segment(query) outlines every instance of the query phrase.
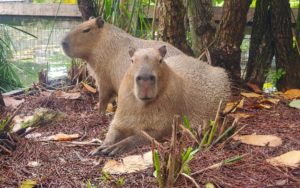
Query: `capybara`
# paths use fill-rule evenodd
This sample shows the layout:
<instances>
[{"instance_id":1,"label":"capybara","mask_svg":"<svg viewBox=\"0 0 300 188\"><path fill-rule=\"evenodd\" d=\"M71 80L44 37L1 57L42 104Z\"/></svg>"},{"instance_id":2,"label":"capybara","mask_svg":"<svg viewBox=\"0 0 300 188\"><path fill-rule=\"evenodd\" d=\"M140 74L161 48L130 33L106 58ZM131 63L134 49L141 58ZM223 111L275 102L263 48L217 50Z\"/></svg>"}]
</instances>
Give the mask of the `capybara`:
<instances>
[{"instance_id":1,"label":"capybara","mask_svg":"<svg viewBox=\"0 0 300 188\"><path fill-rule=\"evenodd\" d=\"M130 46L136 48L141 48L158 47L164 44L167 46L168 52L167 56L182 54L182 52L173 46L162 41L144 40L136 38L128 34L124 31L114 26L103 21L102 17L96 17L98 18L91 19L79 25L69 32L62 41L62 46L65 52L69 57L76 58L81 58L87 62L89 72L95 80L99 91L100 111L104 112L109 102L118 92L122 78L130 64L130 58L128 55L128 50Z\"/></svg>"},{"instance_id":2,"label":"capybara","mask_svg":"<svg viewBox=\"0 0 300 188\"><path fill-rule=\"evenodd\" d=\"M216 113L220 100L227 101L231 95L230 84L228 77L224 69L211 66L194 58L184 55L180 55L164 58L167 50L165 45L159 48L133 49L129 51L132 61L131 65L124 76L120 88L118 98L118 107L105 139L102 145L90 154L105 154L112 155L123 152L128 149L135 146L147 143L148 141L141 132L142 130L146 132L154 138L159 140L162 138L170 136L173 118L175 114L186 115L190 121L191 127L196 128L205 120L213 118Z\"/></svg>"}]
</instances>

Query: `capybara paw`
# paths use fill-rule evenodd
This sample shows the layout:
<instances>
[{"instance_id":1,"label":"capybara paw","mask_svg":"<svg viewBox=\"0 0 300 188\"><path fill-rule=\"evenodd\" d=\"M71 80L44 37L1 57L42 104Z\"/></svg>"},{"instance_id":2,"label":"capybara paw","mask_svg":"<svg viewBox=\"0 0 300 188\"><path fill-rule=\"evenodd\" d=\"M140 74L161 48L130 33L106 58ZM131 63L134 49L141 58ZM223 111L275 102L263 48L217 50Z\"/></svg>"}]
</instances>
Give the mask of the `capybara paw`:
<instances>
[{"instance_id":1,"label":"capybara paw","mask_svg":"<svg viewBox=\"0 0 300 188\"><path fill-rule=\"evenodd\" d=\"M100 151L101 153L105 155L112 156L119 154L120 154L126 150L126 146L119 144L115 144L117 145L112 145Z\"/></svg>"},{"instance_id":2,"label":"capybara paw","mask_svg":"<svg viewBox=\"0 0 300 188\"><path fill-rule=\"evenodd\" d=\"M94 156L103 154L102 151L103 150L107 148L107 146L101 146L95 149L89 153L89 156Z\"/></svg>"}]
</instances>

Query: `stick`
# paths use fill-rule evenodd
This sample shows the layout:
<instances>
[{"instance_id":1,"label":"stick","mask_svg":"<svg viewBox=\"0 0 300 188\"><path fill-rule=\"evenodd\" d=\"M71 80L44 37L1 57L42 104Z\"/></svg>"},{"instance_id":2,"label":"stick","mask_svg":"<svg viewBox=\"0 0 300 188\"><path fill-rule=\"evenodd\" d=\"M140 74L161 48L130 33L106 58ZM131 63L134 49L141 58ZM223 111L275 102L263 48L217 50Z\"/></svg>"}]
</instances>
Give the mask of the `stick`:
<instances>
[{"instance_id":1,"label":"stick","mask_svg":"<svg viewBox=\"0 0 300 188\"><path fill-rule=\"evenodd\" d=\"M177 138L177 134L178 126L180 122L180 117L179 115L175 115L173 119L172 129L172 133L171 144L169 157L168 162L168 170L167 187L171 188L172 186L173 188L176 165L176 160L177 156L176 156Z\"/></svg>"},{"instance_id":2,"label":"stick","mask_svg":"<svg viewBox=\"0 0 300 188\"><path fill-rule=\"evenodd\" d=\"M195 180L195 179L188 175L184 173L181 173L181 175L185 177L191 181L195 186L196 188L200 188L200 186Z\"/></svg>"},{"instance_id":3,"label":"stick","mask_svg":"<svg viewBox=\"0 0 300 188\"><path fill-rule=\"evenodd\" d=\"M163 148L163 146L154 138L149 135L149 134L142 130L141 132L145 138L147 138L150 142L154 142L155 144L156 145L160 147L161 148Z\"/></svg>"},{"instance_id":4,"label":"stick","mask_svg":"<svg viewBox=\"0 0 300 188\"><path fill-rule=\"evenodd\" d=\"M184 132L188 133L189 136L194 140L195 140L195 141L199 146L200 144L200 143L198 139L194 136L192 132L181 124L179 124L179 126Z\"/></svg>"}]
</instances>

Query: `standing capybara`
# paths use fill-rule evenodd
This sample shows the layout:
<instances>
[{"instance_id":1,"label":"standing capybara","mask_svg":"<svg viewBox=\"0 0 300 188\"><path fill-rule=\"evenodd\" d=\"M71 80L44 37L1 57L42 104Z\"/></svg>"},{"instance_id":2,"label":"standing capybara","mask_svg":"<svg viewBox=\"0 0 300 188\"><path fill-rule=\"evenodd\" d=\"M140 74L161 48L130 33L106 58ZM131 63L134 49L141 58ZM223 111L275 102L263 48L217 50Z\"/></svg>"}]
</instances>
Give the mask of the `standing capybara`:
<instances>
[{"instance_id":1,"label":"standing capybara","mask_svg":"<svg viewBox=\"0 0 300 188\"><path fill-rule=\"evenodd\" d=\"M90 73L96 81L96 84L99 90L100 110L103 114L109 101L118 93L121 81L126 71L130 64L130 58L128 55L129 46L137 48L159 47L163 44L167 46L168 50L167 56L182 54L182 52L173 46L164 42L138 39L128 34L124 31L114 26L104 22L102 18L98 17L99 18L92 19L85 22L76 27L68 33L62 41L62 45L65 53L70 57L75 58L80 58L86 61L88 66L88 69Z\"/></svg>"},{"instance_id":2,"label":"standing capybara","mask_svg":"<svg viewBox=\"0 0 300 188\"><path fill-rule=\"evenodd\" d=\"M96 154L101 153L111 155L117 154L137 145L145 144L149 141L141 134L142 129L155 139L159 139L169 136L171 132L172 119L175 114L186 115L189 119L192 127L196 128L205 120L213 118L217 110L220 100L227 101L231 95L230 88L230 83L227 75L222 68L213 67L205 63L184 55L180 55L174 56L164 59L167 50L165 46L158 48L149 48L129 51L132 61L132 63L124 77L121 84L118 97L118 107L114 118L102 146L93 151L92 154Z\"/></svg>"}]
</instances>

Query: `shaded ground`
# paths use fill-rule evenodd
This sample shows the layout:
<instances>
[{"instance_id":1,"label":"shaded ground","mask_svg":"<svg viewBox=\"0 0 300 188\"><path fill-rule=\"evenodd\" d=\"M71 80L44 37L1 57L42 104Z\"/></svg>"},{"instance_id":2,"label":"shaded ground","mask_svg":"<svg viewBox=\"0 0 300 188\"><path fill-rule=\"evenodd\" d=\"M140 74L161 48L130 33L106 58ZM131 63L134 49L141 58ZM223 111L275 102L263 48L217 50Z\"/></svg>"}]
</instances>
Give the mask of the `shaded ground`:
<instances>
[{"instance_id":1,"label":"shaded ground","mask_svg":"<svg viewBox=\"0 0 300 188\"><path fill-rule=\"evenodd\" d=\"M282 168L274 167L265 162L266 158L273 157L291 150L300 150L300 110L289 108L283 101L277 105L273 105L271 109L254 109L249 106L253 102L249 99L244 110L239 110L250 114L254 117L239 121L238 128L247 125L239 134L273 134L282 138L284 142L282 146L276 148L262 147L258 147L235 143L231 141L223 148L217 148L197 154L190 165L192 173L228 158L238 155L248 154L243 160L216 170L208 170L202 173L193 176L200 185L204 185L207 182L212 182L218 187L300 187L300 168L296 169ZM18 187L23 180L30 179L36 179L42 187L85 187L88 180L99 187L115 187L122 183L117 183L120 177L112 176L108 178L104 178L101 172L104 162L111 158L108 157L90 158L86 155L96 146L75 146L62 142L43 142L33 141L22 137L18 142L18 147L12 156L4 155L0 156L0 187ZM45 136L55 134L60 132L73 134L78 133L82 136L81 140L90 140L94 138L99 138L103 141L111 117L105 116L100 116L94 108L97 100L86 94L83 100L74 100L58 99L54 97L36 96L27 97L21 113L25 114L39 107L46 107L66 113L67 117L63 120L58 122L53 122L37 129L35 132L41 133ZM154 170L150 168L144 172L124 175L124 187L156 187L156 180L152 175ZM190 181L180 177L175 187L193 187ZM27 163L31 161L37 161L42 165L37 167L29 167Z\"/></svg>"}]
</instances>

